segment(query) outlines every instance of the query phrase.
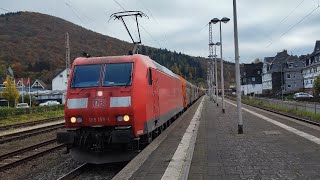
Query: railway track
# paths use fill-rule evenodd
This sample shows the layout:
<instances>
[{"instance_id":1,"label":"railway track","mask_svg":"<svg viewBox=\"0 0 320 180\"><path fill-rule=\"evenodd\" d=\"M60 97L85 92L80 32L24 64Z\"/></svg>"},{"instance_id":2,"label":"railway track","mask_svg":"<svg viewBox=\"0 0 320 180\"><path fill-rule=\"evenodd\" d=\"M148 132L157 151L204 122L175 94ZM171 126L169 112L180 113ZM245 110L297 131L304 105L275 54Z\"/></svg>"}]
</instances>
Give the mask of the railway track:
<instances>
[{"instance_id":1,"label":"railway track","mask_svg":"<svg viewBox=\"0 0 320 180\"><path fill-rule=\"evenodd\" d=\"M315 120L307 119L295 116L291 114L283 112L269 108L266 108L261 106L255 105L245 103L241 102L244 104L248 106L254 107L260 109L270 112L274 113L287 117L298 120L299 121L314 125L319 126L320 126L320 122L318 122ZM229 97L228 99L234 101L235 101L234 99Z\"/></svg>"},{"instance_id":2,"label":"railway track","mask_svg":"<svg viewBox=\"0 0 320 180\"><path fill-rule=\"evenodd\" d=\"M307 124L312 124L318 126L320 126L320 123L310 119L307 119L299 117L283 112L282 112L268 108L263 107L255 105L248 104L244 103L245 104L249 106L250 106L260 109L270 112L282 115L283 116L284 116L294 119L304 122L309 123Z\"/></svg>"},{"instance_id":3,"label":"railway track","mask_svg":"<svg viewBox=\"0 0 320 180\"><path fill-rule=\"evenodd\" d=\"M0 156L0 172L1 172L5 170L16 166L27 161L29 161L43 155L50 153L55 150L59 149L65 146L66 145L60 144L59 145L56 143L56 139L50 139L50 140L31 146L14 151Z\"/></svg>"},{"instance_id":4,"label":"railway track","mask_svg":"<svg viewBox=\"0 0 320 180\"><path fill-rule=\"evenodd\" d=\"M5 130L7 130L15 128L19 128L29 126L45 123L59 120L61 120L65 117L59 117L55 118L52 118L41 120L28 122L11 125L3 126L0 127L0 131Z\"/></svg>"},{"instance_id":5,"label":"railway track","mask_svg":"<svg viewBox=\"0 0 320 180\"><path fill-rule=\"evenodd\" d=\"M88 163L85 163L81 165L69 172L58 179L59 180L70 180L75 178L81 174L87 169L89 165Z\"/></svg>"},{"instance_id":6,"label":"railway track","mask_svg":"<svg viewBox=\"0 0 320 180\"><path fill-rule=\"evenodd\" d=\"M52 125L39 128L33 129L32 129L25 131L15 133L6 135L0 137L0 144L7 143L5 142L10 142L14 140L21 139L32 136L48 132L59 129L64 127L64 123L60 123L58 124Z\"/></svg>"}]
</instances>

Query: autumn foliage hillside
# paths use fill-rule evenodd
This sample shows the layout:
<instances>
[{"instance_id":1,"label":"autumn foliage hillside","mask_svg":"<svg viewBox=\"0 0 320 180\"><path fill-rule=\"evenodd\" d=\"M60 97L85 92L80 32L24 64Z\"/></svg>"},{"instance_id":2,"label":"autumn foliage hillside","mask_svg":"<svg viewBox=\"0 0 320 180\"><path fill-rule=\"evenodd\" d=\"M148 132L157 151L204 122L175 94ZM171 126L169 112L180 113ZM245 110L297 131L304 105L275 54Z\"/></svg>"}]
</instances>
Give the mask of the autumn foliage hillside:
<instances>
[{"instance_id":1,"label":"autumn foliage hillside","mask_svg":"<svg viewBox=\"0 0 320 180\"><path fill-rule=\"evenodd\" d=\"M77 56L82 56L84 51L94 56L98 56L121 55L126 54L133 48L132 44L118 39L103 35L81 27L65 20L55 17L43 14L30 12L19 12L0 15L0 66L11 66L17 78L22 77L29 77L33 79L39 78L49 85L56 74L65 68L65 33L69 32L70 40L71 63ZM143 47L141 53L146 54L163 65L191 81L205 84L207 69L206 58L194 57L175 52L147 47ZM233 83L234 78L233 75L228 75L227 69L226 79ZM226 64L226 68L233 71L233 64ZM0 68L0 76L4 75L3 68Z\"/></svg>"}]
</instances>

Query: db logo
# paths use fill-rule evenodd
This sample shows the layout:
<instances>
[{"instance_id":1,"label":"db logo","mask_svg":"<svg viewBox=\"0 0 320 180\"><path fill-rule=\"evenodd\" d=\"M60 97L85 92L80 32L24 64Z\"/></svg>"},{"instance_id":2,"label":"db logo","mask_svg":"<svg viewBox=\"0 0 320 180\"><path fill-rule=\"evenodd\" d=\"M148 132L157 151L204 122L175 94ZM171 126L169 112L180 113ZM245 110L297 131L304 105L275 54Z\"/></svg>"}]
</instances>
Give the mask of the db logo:
<instances>
[{"instance_id":1,"label":"db logo","mask_svg":"<svg viewBox=\"0 0 320 180\"><path fill-rule=\"evenodd\" d=\"M92 106L93 104L93 108L102 108L106 107L106 103L105 99L94 99L93 102Z\"/></svg>"}]
</instances>

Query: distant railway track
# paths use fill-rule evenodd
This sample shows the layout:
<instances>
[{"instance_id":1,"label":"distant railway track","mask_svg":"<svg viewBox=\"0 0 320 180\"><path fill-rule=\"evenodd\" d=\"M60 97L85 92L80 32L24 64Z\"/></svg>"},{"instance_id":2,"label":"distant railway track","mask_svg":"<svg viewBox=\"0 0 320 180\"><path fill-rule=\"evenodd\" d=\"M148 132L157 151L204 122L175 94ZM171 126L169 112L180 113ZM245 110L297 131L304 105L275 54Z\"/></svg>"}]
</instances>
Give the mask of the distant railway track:
<instances>
[{"instance_id":1,"label":"distant railway track","mask_svg":"<svg viewBox=\"0 0 320 180\"><path fill-rule=\"evenodd\" d=\"M264 107L256 105L249 104L247 103L243 103L243 104L253 107L264 110L270 112L274 113L287 117L303 122L314 125L319 126L320 126L320 122L315 121L317 120L307 119L295 116L291 114L276 110L269 108ZM230 100L235 101L234 99L229 97Z\"/></svg>"},{"instance_id":2,"label":"distant railway track","mask_svg":"<svg viewBox=\"0 0 320 180\"><path fill-rule=\"evenodd\" d=\"M50 140L31 146L14 151L0 156L0 172L5 171L3 170L9 169L23 163L52 152L65 146L66 145L56 144L56 139L50 139Z\"/></svg>"},{"instance_id":3,"label":"distant railway track","mask_svg":"<svg viewBox=\"0 0 320 180\"><path fill-rule=\"evenodd\" d=\"M7 143L5 142L10 142L18 139L22 139L28 137L36 135L41 134L55 130L59 129L64 127L64 123L60 123L58 124L52 125L39 128L33 129L32 129L25 131L15 133L6 135L0 137L0 144Z\"/></svg>"},{"instance_id":4,"label":"distant railway track","mask_svg":"<svg viewBox=\"0 0 320 180\"><path fill-rule=\"evenodd\" d=\"M0 131L2 130L6 130L10 129L23 127L35 125L45 123L54 121L59 120L64 118L62 117L58 117L56 118L52 118L41 120L28 122L11 125L3 126L0 127Z\"/></svg>"}]
</instances>

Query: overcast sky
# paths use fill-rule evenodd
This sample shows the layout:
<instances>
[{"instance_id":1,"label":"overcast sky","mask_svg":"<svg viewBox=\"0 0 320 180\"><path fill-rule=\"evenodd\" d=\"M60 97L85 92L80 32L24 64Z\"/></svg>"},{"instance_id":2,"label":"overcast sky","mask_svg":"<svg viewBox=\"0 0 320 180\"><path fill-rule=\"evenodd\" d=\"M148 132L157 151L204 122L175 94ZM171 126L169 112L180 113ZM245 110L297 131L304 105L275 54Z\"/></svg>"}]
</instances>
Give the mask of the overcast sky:
<instances>
[{"instance_id":1,"label":"overcast sky","mask_svg":"<svg viewBox=\"0 0 320 180\"><path fill-rule=\"evenodd\" d=\"M143 18L138 20L144 29L140 29L142 41L144 45L160 48L167 48L168 50L181 52L189 55L207 57L209 53L208 46L208 22L213 18L218 18L227 17L231 19L227 24L222 24L223 50L224 59L232 62L234 58L233 17L232 0L89 0L5 0L1 0L0 9L0 13L6 13L6 10L11 11L30 11L44 13L62 18L96 32L130 42L130 38L121 22L111 19L108 23L109 17L112 13L127 10L139 10L145 13L150 18ZM237 2L240 60L243 64L251 62L256 58L262 58L266 56L275 56L277 52L287 48L289 54L298 55L312 53L316 40L320 40L320 15L319 0L242 0ZM213 42L219 42L219 27L216 23L213 27ZM129 28L136 30L132 18L126 18Z\"/></svg>"}]
</instances>

